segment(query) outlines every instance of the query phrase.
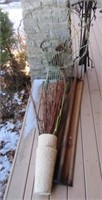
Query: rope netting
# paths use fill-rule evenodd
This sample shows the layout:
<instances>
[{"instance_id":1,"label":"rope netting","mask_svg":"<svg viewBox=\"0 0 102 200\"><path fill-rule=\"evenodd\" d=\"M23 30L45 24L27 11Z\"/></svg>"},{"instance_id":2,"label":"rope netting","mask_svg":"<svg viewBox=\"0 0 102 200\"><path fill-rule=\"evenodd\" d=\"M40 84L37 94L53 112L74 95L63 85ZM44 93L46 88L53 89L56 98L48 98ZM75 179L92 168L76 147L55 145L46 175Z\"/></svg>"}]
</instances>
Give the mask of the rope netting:
<instances>
[{"instance_id":1,"label":"rope netting","mask_svg":"<svg viewBox=\"0 0 102 200\"><path fill-rule=\"evenodd\" d=\"M54 73L55 75L55 80L59 75L59 71L63 71L64 68L66 72L67 73L63 73L66 79L66 76L72 76L72 68L73 64L72 59L72 50L71 31L71 27L69 7L61 5L46 5L44 6L36 7L33 9L29 9L25 15L23 19L26 24L26 18L32 19L32 24L30 25L34 27L33 32L33 34L29 34L27 30L26 33L26 37L29 41L30 40L36 44L32 50L33 50L35 56L39 54L39 58L41 58L41 62L40 71L38 68L38 77L40 78L48 76L48 74L54 78ZM30 24L29 22L28 27L30 27L29 24ZM57 72L58 70L58 74L57 76ZM26 26L27 28L27 23ZM35 77L36 79L36 74Z\"/></svg>"},{"instance_id":2,"label":"rope netting","mask_svg":"<svg viewBox=\"0 0 102 200\"><path fill-rule=\"evenodd\" d=\"M29 29L26 33L26 38L31 41L35 44L32 50L34 57L41 60L41 65L39 70L36 76L35 74L35 79L44 79L42 86L40 89L40 103L39 107L41 111L36 113L38 117L37 119L38 121L39 133L45 132L54 133L55 135L61 117L61 113L63 106L66 91L70 90L71 85L72 81L73 73L74 66L76 61L75 56L79 58L79 62L83 58L86 52L89 41L89 29L87 28L90 21L85 22L83 26L78 29L76 27L71 21L71 14L75 14L80 20L82 22L83 19L80 19L80 14L76 9L69 5L55 5L45 5L28 9L24 12L26 13L23 19L26 27L27 27L26 20L27 17L28 29L31 22L31 28L33 25L33 33L30 32L28 35ZM86 33L87 41L81 48L80 45L80 30L86 27ZM73 48L72 44L74 44L76 40L78 44L77 49ZM78 55L80 48L85 49L80 56ZM74 29L74 34L71 34L71 29Z\"/></svg>"}]
</instances>

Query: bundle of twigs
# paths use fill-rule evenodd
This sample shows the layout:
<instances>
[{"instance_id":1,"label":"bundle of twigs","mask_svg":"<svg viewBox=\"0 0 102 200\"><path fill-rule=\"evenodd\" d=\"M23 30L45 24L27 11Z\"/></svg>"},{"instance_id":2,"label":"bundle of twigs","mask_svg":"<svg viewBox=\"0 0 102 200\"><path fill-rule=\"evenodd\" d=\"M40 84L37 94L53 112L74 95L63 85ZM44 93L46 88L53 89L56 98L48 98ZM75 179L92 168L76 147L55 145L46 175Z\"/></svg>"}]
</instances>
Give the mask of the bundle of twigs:
<instances>
[{"instance_id":1,"label":"bundle of twigs","mask_svg":"<svg viewBox=\"0 0 102 200\"><path fill-rule=\"evenodd\" d=\"M62 105L63 94L64 89L64 85L63 81L57 81L55 82L51 82L46 85L42 87L41 98L41 104L42 118L43 116L42 122L43 132L48 133L54 134L55 132L56 127L57 119L58 116Z\"/></svg>"}]
</instances>

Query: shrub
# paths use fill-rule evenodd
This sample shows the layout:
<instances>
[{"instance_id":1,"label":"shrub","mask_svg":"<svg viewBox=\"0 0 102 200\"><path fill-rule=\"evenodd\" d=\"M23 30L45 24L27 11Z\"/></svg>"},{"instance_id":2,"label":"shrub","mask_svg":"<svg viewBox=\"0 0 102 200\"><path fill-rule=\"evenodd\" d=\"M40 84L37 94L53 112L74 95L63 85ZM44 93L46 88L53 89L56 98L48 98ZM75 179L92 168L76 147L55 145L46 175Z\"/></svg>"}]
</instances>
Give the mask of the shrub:
<instances>
[{"instance_id":1,"label":"shrub","mask_svg":"<svg viewBox=\"0 0 102 200\"><path fill-rule=\"evenodd\" d=\"M8 14L4 12L0 9L0 44L1 60L1 65L5 63L12 57L11 48L15 43L16 41L14 37L13 24L9 19Z\"/></svg>"},{"instance_id":2,"label":"shrub","mask_svg":"<svg viewBox=\"0 0 102 200\"><path fill-rule=\"evenodd\" d=\"M0 79L2 83L1 87L0 96L1 101L0 104L1 104L0 108L1 118L2 120L10 118L14 118L15 108L16 110L17 104L16 106L13 100L14 94L17 93L18 95L18 97L23 89L24 92L24 101L28 102L27 101L29 95L30 85L30 75L25 73L25 69L27 65L27 53L26 46L21 36L21 41L20 47L22 44L22 48L20 49L18 49L19 45L17 39L13 30L13 25L11 21L10 21L7 13L4 13L1 9L0 12L0 24L1 28L0 37L0 43L1 59L1 63ZM5 93L5 95L2 94Z\"/></svg>"}]
</instances>

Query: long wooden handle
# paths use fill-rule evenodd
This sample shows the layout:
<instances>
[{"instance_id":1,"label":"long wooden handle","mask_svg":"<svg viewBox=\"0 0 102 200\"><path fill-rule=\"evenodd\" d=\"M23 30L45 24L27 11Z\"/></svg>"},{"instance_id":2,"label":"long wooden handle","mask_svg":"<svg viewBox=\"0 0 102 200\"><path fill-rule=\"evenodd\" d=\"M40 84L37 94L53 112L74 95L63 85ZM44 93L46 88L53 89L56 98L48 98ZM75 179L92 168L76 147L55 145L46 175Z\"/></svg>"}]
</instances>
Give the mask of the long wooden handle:
<instances>
[{"instance_id":1,"label":"long wooden handle","mask_svg":"<svg viewBox=\"0 0 102 200\"><path fill-rule=\"evenodd\" d=\"M64 105L62 112L62 117L60 127L60 131L59 129L60 133L58 135L58 153L56 165L54 180L55 182L59 183L61 182L62 172L64 164L66 150L67 146L68 132L70 121L72 110L75 93L75 91L77 80L76 78L75 78L72 85L70 92L67 92L65 96Z\"/></svg>"},{"instance_id":2,"label":"long wooden handle","mask_svg":"<svg viewBox=\"0 0 102 200\"><path fill-rule=\"evenodd\" d=\"M66 155L65 156L63 172L62 177L62 182L67 184L71 186L73 185L73 177L75 157L76 144L77 138L77 133L79 117L80 111L81 101L83 86L83 81L78 81L76 89L76 91L74 103L70 124L68 140L66 151Z\"/></svg>"}]
</instances>

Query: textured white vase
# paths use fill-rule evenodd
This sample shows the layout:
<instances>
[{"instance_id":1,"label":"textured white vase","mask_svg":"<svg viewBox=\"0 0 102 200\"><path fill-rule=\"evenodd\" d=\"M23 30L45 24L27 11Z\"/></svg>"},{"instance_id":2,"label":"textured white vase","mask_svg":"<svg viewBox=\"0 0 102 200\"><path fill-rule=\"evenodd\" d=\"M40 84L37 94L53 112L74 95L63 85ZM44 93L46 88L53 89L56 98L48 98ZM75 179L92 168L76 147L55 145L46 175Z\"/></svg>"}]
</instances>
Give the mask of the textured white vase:
<instances>
[{"instance_id":1,"label":"textured white vase","mask_svg":"<svg viewBox=\"0 0 102 200\"><path fill-rule=\"evenodd\" d=\"M57 137L51 134L43 134L39 136L38 143L38 147L36 151L36 158L35 175L35 180L34 191L40 195L49 195L51 192L53 178L54 172L55 163L56 159L57 151L56 149L57 145Z\"/></svg>"}]
</instances>

